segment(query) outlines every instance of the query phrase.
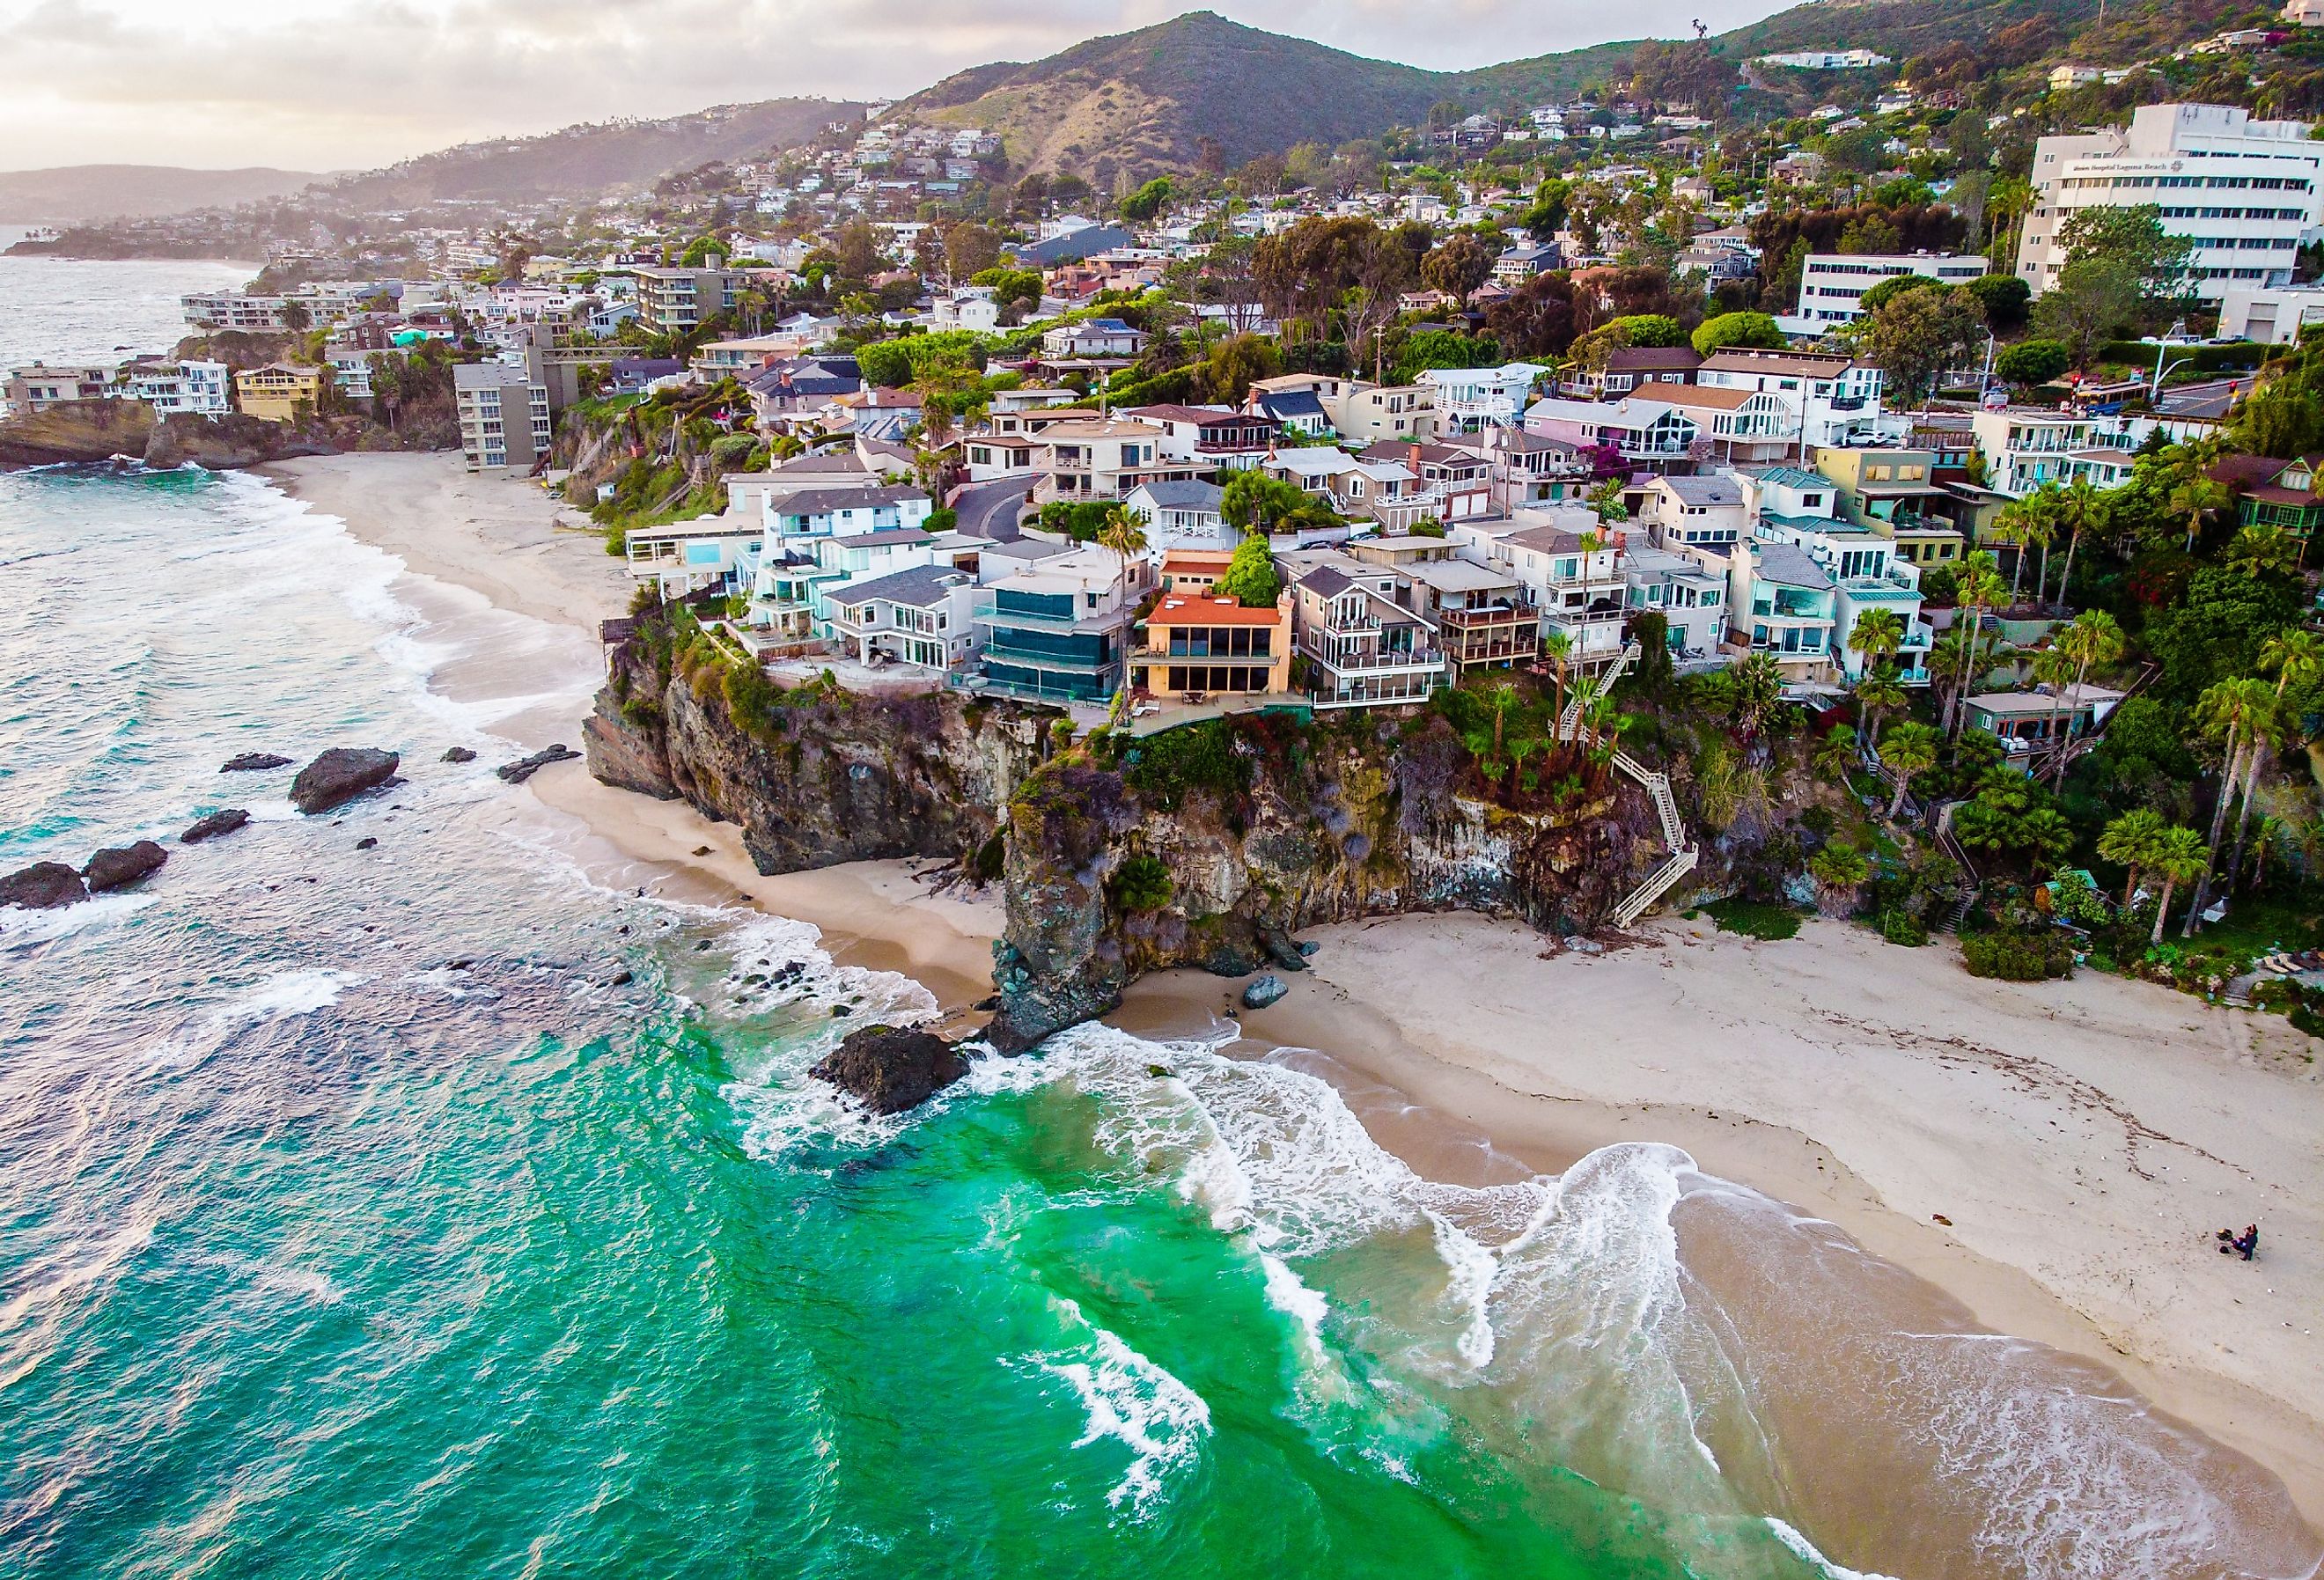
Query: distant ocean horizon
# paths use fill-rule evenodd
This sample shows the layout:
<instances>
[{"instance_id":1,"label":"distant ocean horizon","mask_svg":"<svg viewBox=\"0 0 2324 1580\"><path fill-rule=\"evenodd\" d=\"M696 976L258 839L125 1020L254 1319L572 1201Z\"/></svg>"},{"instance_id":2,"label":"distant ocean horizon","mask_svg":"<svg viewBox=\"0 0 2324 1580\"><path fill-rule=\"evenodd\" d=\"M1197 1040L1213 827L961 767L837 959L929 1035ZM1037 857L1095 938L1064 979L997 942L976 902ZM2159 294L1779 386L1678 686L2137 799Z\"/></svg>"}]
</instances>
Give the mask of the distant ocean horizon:
<instances>
[{"instance_id":1,"label":"distant ocean horizon","mask_svg":"<svg viewBox=\"0 0 2324 1580\"><path fill-rule=\"evenodd\" d=\"M1870 1573L2122 1580L2272 1572L2244 1529L2257 1495L2232 1465L2097 1370L1971 1326L1820 1224L1650 1143L1604 1147L1566 1172L1476 1189L1425 1180L1368 1135L1314 1053L1237 1060L1213 1041L1154 1042L1093 1023L1019 1060L992 1060L916 1115L872 1121L804 1073L852 1025L924 1015L935 1000L906 975L836 966L805 923L641 897L649 873L591 867L575 827L497 781L509 709L453 696L441 678L475 651L554 657L574 634L450 597L255 476L65 467L0 476L0 869L153 836L171 861L145 887L55 912L0 912L0 1574L23 1580L154 1575L1437 1576L1774 1579ZM219 774L240 751L303 757L331 744L400 750L405 783L318 818L288 805L288 772ZM0 272L0 293L47 286L51 359L131 328L73 319L97 287ZM240 833L187 847L175 832L224 806L254 814ZM597 677L584 661L551 698L578 717ZM154 301L204 277L180 263L140 287Z\"/></svg>"}]
</instances>

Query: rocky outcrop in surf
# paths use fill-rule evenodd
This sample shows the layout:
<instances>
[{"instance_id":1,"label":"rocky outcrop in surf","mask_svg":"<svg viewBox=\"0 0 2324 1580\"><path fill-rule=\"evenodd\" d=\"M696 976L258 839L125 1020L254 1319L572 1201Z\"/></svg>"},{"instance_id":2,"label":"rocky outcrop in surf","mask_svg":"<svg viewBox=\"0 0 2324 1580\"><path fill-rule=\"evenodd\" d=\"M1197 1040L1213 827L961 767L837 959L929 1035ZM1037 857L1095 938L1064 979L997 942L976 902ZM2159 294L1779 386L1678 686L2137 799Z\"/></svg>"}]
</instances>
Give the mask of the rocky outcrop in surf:
<instances>
[{"instance_id":1,"label":"rocky outcrop in surf","mask_svg":"<svg viewBox=\"0 0 2324 1580\"><path fill-rule=\"evenodd\" d=\"M0 877L0 907L14 907L31 910L55 909L78 902L88 896L81 873L63 863L43 860Z\"/></svg>"},{"instance_id":2,"label":"rocky outcrop in surf","mask_svg":"<svg viewBox=\"0 0 2324 1580\"><path fill-rule=\"evenodd\" d=\"M400 763L400 754L380 749L336 747L324 751L299 772L290 787L290 799L300 812L311 816L333 808L393 779Z\"/></svg>"},{"instance_id":3,"label":"rocky outcrop in surf","mask_svg":"<svg viewBox=\"0 0 2324 1580\"><path fill-rule=\"evenodd\" d=\"M196 844L238 830L251 821L250 814L242 808L226 808L208 814L198 819L180 835L180 844Z\"/></svg>"},{"instance_id":4,"label":"rocky outcrop in surf","mask_svg":"<svg viewBox=\"0 0 2324 1580\"><path fill-rule=\"evenodd\" d=\"M161 845L145 838L124 847L112 847L97 850L81 873L90 894L107 892L140 882L161 869L169 857Z\"/></svg>"},{"instance_id":5,"label":"rocky outcrop in surf","mask_svg":"<svg viewBox=\"0 0 2324 1580\"><path fill-rule=\"evenodd\" d=\"M235 755L222 764L219 770L220 773L230 773L272 770L290 765L293 760L288 757L268 753L248 753Z\"/></svg>"},{"instance_id":6,"label":"rocky outcrop in surf","mask_svg":"<svg viewBox=\"0 0 2324 1580\"><path fill-rule=\"evenodd\" d=\"M812 1067L809 1075L835 1085L876 1114L894 1114L912 1109L968 1074L968 1065L954 1045L928 1031L874 1026L851 1032L837 1049Z\"/></svg>"},{"instance_id":7,"label":"rocky outcrop in surf","mask_svg":"<svg viewBox=\"0 0 2324 1580\"><path fill-rule=\"evenodd\" d=\"M494 770L496 776L505 782L516 784L524 782L541 768L556 762L576 759L581 755L564 744L558 743L519 760L503 765Z\"/></svg>"},{"instance_id":8,"label":"rocky outcrop in surf","mask_svg":"<svg viewBox=\"0 0 2324 1580\"><path fill-rule=\"evenodd\" d=\"M124 457L160 470L192 464L213 469L244 468L297 457L336 453L341 448L323 434L237 413L217 414L171 413L157 419L146 403L127 399L71 402L0 420L0 470L72 463L103 463Z\"/></svg>"}]
</instances>

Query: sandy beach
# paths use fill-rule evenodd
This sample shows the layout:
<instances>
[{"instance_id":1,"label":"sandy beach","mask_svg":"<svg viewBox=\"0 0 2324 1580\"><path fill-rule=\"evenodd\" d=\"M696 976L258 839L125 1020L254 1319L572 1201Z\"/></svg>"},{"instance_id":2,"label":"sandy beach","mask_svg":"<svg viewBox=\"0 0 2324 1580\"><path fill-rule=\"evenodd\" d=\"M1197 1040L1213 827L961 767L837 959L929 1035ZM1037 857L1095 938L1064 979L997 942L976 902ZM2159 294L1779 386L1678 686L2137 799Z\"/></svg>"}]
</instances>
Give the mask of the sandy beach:
<instances>
[{"instance_id":1,"label":"sandy beach","mask_svg":"<svg viewBox=\"0 0 2324 1580\"><path fill-rule=\"evenodd\" d=\"M1763 944L1670 919L1603 956L1561 952L1525 927L1463 913L1407 917L1317 929L1315 966L1278 1005L1241 1017L1251 1052L1279 1046L1325 1049L1355 1084L1379 1083L1358 1108L1384 1144L1449 1178L1464 1166L1445 1138L1472 1126L1500 1153L1548 1171L1609 1141L1652 1139L1685 1148L1706 1172L1748 1185L1838 1224L1864 1246L1943 1289L1987 1326L2106 1362L2158 1405L2282 1475L2310 1523L2324 1523L2324 1088L2310 1040L2278 1019L2208 1008L2186 996L2106 976L2023 986L1969 978L1950 942L1908 952L1845 923L1810 922L1797 939ZM586 862L610 882L705 901L746 901L819 926L841 961L909 972L957 1016L985 993L999 909L992 896L941 896L900 862L766 879L752 869L736 833L683 807L606 789L567 762L530 781L537 806L586 825ZM628 581L595 537L532 484L468 478L456 457L351 456L272 468L285 485L423 575L585 632L627 604ZM1183 971L1138 984L1117 1021L1147 1035L1193 1034L1217 1024L1237 984ZM2258 1262L2217 1255L2211 1231L2257 1220L2264 1234Z\"/></svg>"}]
</instances>

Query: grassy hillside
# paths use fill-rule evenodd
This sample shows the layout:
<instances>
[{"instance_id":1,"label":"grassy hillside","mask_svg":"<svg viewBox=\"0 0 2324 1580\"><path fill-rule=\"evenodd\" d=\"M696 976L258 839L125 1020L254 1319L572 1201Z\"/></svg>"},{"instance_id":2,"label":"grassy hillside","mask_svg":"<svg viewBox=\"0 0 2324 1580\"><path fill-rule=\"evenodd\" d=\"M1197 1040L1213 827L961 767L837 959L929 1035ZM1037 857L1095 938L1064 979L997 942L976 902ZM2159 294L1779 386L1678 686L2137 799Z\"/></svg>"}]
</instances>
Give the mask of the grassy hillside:
<instances>
[{"instance_id":1,"label":"grassy hillside","mask_svg":"<svg viewBox=\"0 0 2324 1580\"><path fill-rule=\"evenodd\" d=\"M94 164L0 172L0 221L65 225L102 218L164 217L213 206L228 206L289 194L326 178L318 173L258 167L229 170L198 170L152 165Z\"/></svg>"},{"instance_id":2,"label":"grassy hillside","mask_svg":"<svg viewBox=\"0 0 2324 1580\"><path fill-rule=\"evenodd\" d=\"M665 174L710 162L752 159L805 142L832 120L857 118L862 106L818 99L791 98L720 106L669 119L578 125L549 134L460 145L379 171L344 178L332 189L348 204L369 208L416 207L435 200L464 198L519 204L650 184Z\"/></svg>"}]
</instances>

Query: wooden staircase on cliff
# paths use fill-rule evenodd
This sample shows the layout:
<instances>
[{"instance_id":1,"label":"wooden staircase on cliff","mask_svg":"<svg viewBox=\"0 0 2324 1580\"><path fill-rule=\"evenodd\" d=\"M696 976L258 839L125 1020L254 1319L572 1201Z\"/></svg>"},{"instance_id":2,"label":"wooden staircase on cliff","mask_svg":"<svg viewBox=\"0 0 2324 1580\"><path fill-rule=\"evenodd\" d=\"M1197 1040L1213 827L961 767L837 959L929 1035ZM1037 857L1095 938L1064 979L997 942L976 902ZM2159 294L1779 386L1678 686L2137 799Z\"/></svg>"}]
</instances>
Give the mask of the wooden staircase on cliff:
<instances>
[{"instance_id":1,"label":"wooden staircase on cliff","mask_svg":"<svg viewBox=\"0 0 2324 1580\"><path fill-rule=\"evenodd\" d=\"M1612 917L1617 927L1628 928L1697 864L1701 855L1682 818L1667 775L1649 768L1618 749L1612 754L1613 766L1642 786L1655 809L1669 855L1665 862L1617 906ZM1641 648L1635 642L1627 645L1614 663L1577 688L1557 720L1557 739L1570 743L1580 738L1582 714L1608 693L1618 678L1640 658Z\"/></svg>"}]
</instances>

